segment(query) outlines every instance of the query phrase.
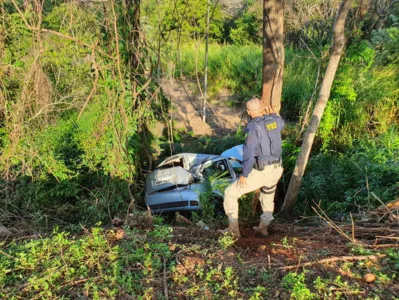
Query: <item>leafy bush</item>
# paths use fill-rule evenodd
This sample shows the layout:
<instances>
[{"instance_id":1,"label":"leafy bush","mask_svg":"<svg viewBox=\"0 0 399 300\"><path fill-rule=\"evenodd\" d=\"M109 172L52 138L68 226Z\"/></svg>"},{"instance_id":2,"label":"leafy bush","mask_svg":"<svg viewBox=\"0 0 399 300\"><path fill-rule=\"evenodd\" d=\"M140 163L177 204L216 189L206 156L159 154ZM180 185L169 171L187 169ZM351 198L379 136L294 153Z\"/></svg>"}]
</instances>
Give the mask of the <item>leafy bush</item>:
<instances>
[{"instance_id":1,"label":"leafy bush","mask_svg":"<svg viewBox=\"0 0 399 300\"><path fill-rule=\"evenodd\" d=\"M381 205L380 201L370 193L374 193L379 199L386 202L396 199L399 195L399 184L398 180L399 176L399 136L396 128L391 128L387 133L377 138L357 141L352 149L344 153L338 153L332 152L320 153L312 157L305 175L300 195L300 199L298 207L303 205L304 202L309 205L314 201L322 201L322 207L335 213L341 214L346 211L356 211L362 207L367 208L375 207Z\"/></svg>"},{"instance_id":2,"label":"leafy bush","mask_svg":"<svg viewBox=\"0 0 399 300\"><path fill-rule=\"evenodd\" d=\"M117 259L118 255L118 247L111 246L100 229L96 228L86 237L74 239L64 232L60 233L55 232L51 238L39 239L17 244L12 243L7 248L7 256L0 256L0 264L3 270L0 278L1 296L5 298L20 296L31 298L35 297L50 298L68 294L72 296L82 292L89 297L96 298L106 297L115 298L119 291L116 287L110 288L116 280L120 270Z\"/></svg>"},{"instance_id":3,"label":"leafy bush","mask_svg":"<svg viewBox=\"0 0 399 300\"><path fill-rule=\"evenodd\" d=\"M390 126L394 124L398 125L398 92L397 88L399 80L397 76L398 65L393 64L387 65L381 65L381 54L378 48L366 40L355 42L348 48L337 72L331 92L331 96L321 122L318 136L323 149L344 149L352 146L356 140L365 138L370 135L378 135L386 132Z\"/></svg>"},{"instance_id":4,"label":"leafy bush","mask_svg":"<svg viewBox=\"0 0 399 300\"><path fill-rule=\"evenodd\" d=\"M108 220L121 211L125 211L132 198L128 186L140 176L140 167L146 167L147 158L143 153L152 153L159 139L146 136L147 129L159 115L158 110L162 101L146 101L156 85L152 83L138 96L133 96L128 64L121 64L127 54L126 49L116 49L114 38L103 32L108 30L101 24L105 19L116 18L118 35L123 37L123 28L118 25L123 18L119 9L122 4L115 4L116 16L110 16L110 11L100 9L95 5L82 5L78 3L51 3L47 1L43 5L43 15L38 16L39 12L30 5L21 7L21 14L30 21L42 20L42 24L34 25L47 29L47 33L33 34L26 27L24 20L12 5L7 5L1 17L5 35L0 40L1 54L0 75L1 79L0 104L8 109L0 111L0 171L2 176L1 185L5 188L0 191L0 208L2 221L26 217L38 225L53 221L93 223Z\"/></svg>"},{"instance_id":5,"label":"leafy bush","mask_svg":"<svg viewBox=\"0 0 399 300\"><path fill-rule=\"evenodd\" d=\"M262 41L262 32L260 29L262 28L261 21L255 12L246 11L244 14L234 21L234 28L230 28L230 34L229 36L233 43L237 45L244 45L254 43L259 45Z\"/></svg>"},{"instance_id":6,"label":"leafy bush","mask_svg":"<svg viewBox=\"0 0 399 300\"><path fill-rule=\"evenodd\" d=\"M230 183L222 177L226 174L224 172L220 174L213 174L205 175L202 184L199 192L198 190L201 207L201 219L206 223L213 222L217 216L218 213L223 211L223 194L225 189Z\"/></svg>"},{"instance_id":7,"label":"leafy bush","mask_svg":"<svg viewBox=\"0 0 399 300\"><path fill-rule=\"evenodd\" d=\"M19 177L15 182L0 181L0 187L5 191L0 208L2 212L0 215L0 222L8 223L17 221L19 218L32 221L31 230L34 226L48 229L57 224L61 223L63 227L69 227L72 231L79 223L89 226L93 225L98 222L108 223L116 216L125 213L131 201L130 186L128 182L112 178L103 174L94 174L89 172L68 180L64 180L58 181L53 177L40 180L34 180L30 177L26 176Z\"/></svg>"}]
</instances>

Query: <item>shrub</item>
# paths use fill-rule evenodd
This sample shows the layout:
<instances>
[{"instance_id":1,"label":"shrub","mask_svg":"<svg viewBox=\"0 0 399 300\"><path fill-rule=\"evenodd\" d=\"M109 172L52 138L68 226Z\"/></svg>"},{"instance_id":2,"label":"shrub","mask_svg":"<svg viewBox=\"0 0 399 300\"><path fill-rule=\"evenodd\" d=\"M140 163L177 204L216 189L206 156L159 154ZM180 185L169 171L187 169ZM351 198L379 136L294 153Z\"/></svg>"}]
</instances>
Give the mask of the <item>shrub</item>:
<instances>
[{"instance_id":1,"label":"shrub","mask_svg":"<svg viewBox=\"0 0 399 300\"><path fill-rule=\"evenodd\" d=\"M304 179L300 193L300 200L298 206L303 206L303 203L311 204L312 201L322 201L322 207L335 213L341 214L346 211L356 211L360 208L364 207L371 208L382 204L371 194L372 192L383 201L386 202L396 199L399 195L399 184L398 180L399 176L399 140L396 128L392 127L387 133L373 139L357 140L352 149L342 153L331 152L319 153L311 158Z\"/></svg>"}]
</instances>

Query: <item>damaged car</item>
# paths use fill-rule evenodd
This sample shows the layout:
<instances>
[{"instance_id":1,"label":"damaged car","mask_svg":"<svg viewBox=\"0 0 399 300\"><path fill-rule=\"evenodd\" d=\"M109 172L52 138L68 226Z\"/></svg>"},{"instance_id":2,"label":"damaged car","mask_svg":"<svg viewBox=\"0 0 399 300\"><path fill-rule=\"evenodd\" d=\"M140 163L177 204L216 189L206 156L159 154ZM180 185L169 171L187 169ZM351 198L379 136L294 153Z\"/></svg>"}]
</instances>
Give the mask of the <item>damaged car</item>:
<instances>
[{"instance_id":1,"label":"damaged car","mask_svg":"<svg viewBox=\"0 0 399 300\"><path fill-rule=\"evenodd\" d=\"M155 170L147 176L146 183L145 202L152 212L157 214L180 211L196 211L201 209L200 195L204 189L204 181L208 176L213 176L230 184L242 174L242 145L241 150L239 145L219 155L200 154L190 153L183 153L174 155L161 162ZM222 203L223 199L222 191L216 190L212 192L217 200Z\"/></svg>"}]
</instances>

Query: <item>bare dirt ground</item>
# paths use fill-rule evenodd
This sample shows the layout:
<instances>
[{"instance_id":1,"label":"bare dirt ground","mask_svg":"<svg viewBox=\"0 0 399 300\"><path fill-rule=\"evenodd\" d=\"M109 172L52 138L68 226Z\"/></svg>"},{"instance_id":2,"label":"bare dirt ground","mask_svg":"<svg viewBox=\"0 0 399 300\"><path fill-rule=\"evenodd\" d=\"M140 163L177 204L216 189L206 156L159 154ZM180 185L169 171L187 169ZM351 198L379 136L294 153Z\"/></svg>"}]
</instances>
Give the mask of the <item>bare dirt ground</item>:
<instances>
[{"instance_id":1,"label":"bare dirt ground","mask_svg":"<svg viewBox=\"0 0 399 300\"><path fill-rule=\"evenodd\" d=\"M206 123L202 122L203 100L201 93L193 91L197 90L195 81L184 81L171 79L173 80L163 80L160 84L164 94L171 102L173 107L172 114L172 119L177 127L187 132L191 132L197 136L212 135L221 136L230 133L234 133L240 123L242 113L241 109L228 105L229 95L221 95L209 103L208 102L206 113Z\"/></svg>"},{"instance_id":2,"label":"bare dirt ground","mask_svg":"<svg viewBox=\"0 0 399 300\"><path fill-rule=\"evenodd\" d=\"M292 293L287 287L283 278L290 272L297 274L305 273L305 282L311 290L320 289L312 298L327 299L396 299L399 295L399 283L395 275L396 269L386 254L380 254L388 246L397 251L398 244L383 244L362 240L361 254L346 239L331 228L321 225L273 224L269 231L271 235L266 238L256 237L251 227L247 226L241 227L241 238L231 247L226 250L219 249L211 250L220 236L215 230L205 231L199 228L187 227L175 227L172 241L178 267L185 276L195 278L195 271L198 267L205 266L211 261L216 266L231 267L240 275L239 284L244 290L259 286L265 286L268 290L268 299L293 299ZM371 273L376 274L376 281L366 282L366 275ZM319 276L325 285L320 288L316 285ZM295 299L312 299L304 296ZM247 297L243 294L238 296Z\"/></svg>"}]
</instances>

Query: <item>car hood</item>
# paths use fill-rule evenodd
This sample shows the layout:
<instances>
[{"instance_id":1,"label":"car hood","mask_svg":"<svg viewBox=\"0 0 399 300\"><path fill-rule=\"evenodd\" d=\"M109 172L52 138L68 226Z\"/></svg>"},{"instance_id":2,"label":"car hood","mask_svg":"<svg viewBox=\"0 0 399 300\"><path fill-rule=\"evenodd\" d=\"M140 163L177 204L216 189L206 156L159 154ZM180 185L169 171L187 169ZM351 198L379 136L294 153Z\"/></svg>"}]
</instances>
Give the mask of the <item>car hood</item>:
<instances>
[{"instance_id":1,"label":"car hood","mask_svg":"<svg viewBox=\"0 0 399 300\"><path fill-rule=\"evenodd\" d=\"M187 186L194 182L196 180L201 180L202 176L202 170L205 163L211 161L222 158L221 156L208 154L180 153L172 156L166 159L158 165L157 169L148 175L146 179L146 193L151 194L155 192L162 192L172 190L180 187ZM236 148L234 154L239 151Z\"/></svg>"},{"instance_id":2,"label":"car hood","mask_svg":"<svg viewBox=\"0 0 399 300\"><path fill-rule=\"evenodd\" d=\"M148 195L154 192L160 191L164 191L176 188L180 186L188 185L192 180L192 174L183 168L179 166L178 167L174 167L167 169L159 169L154 171L149 175L147 176L146 183L146 191Z\"/></svg>"}]
</instances>

